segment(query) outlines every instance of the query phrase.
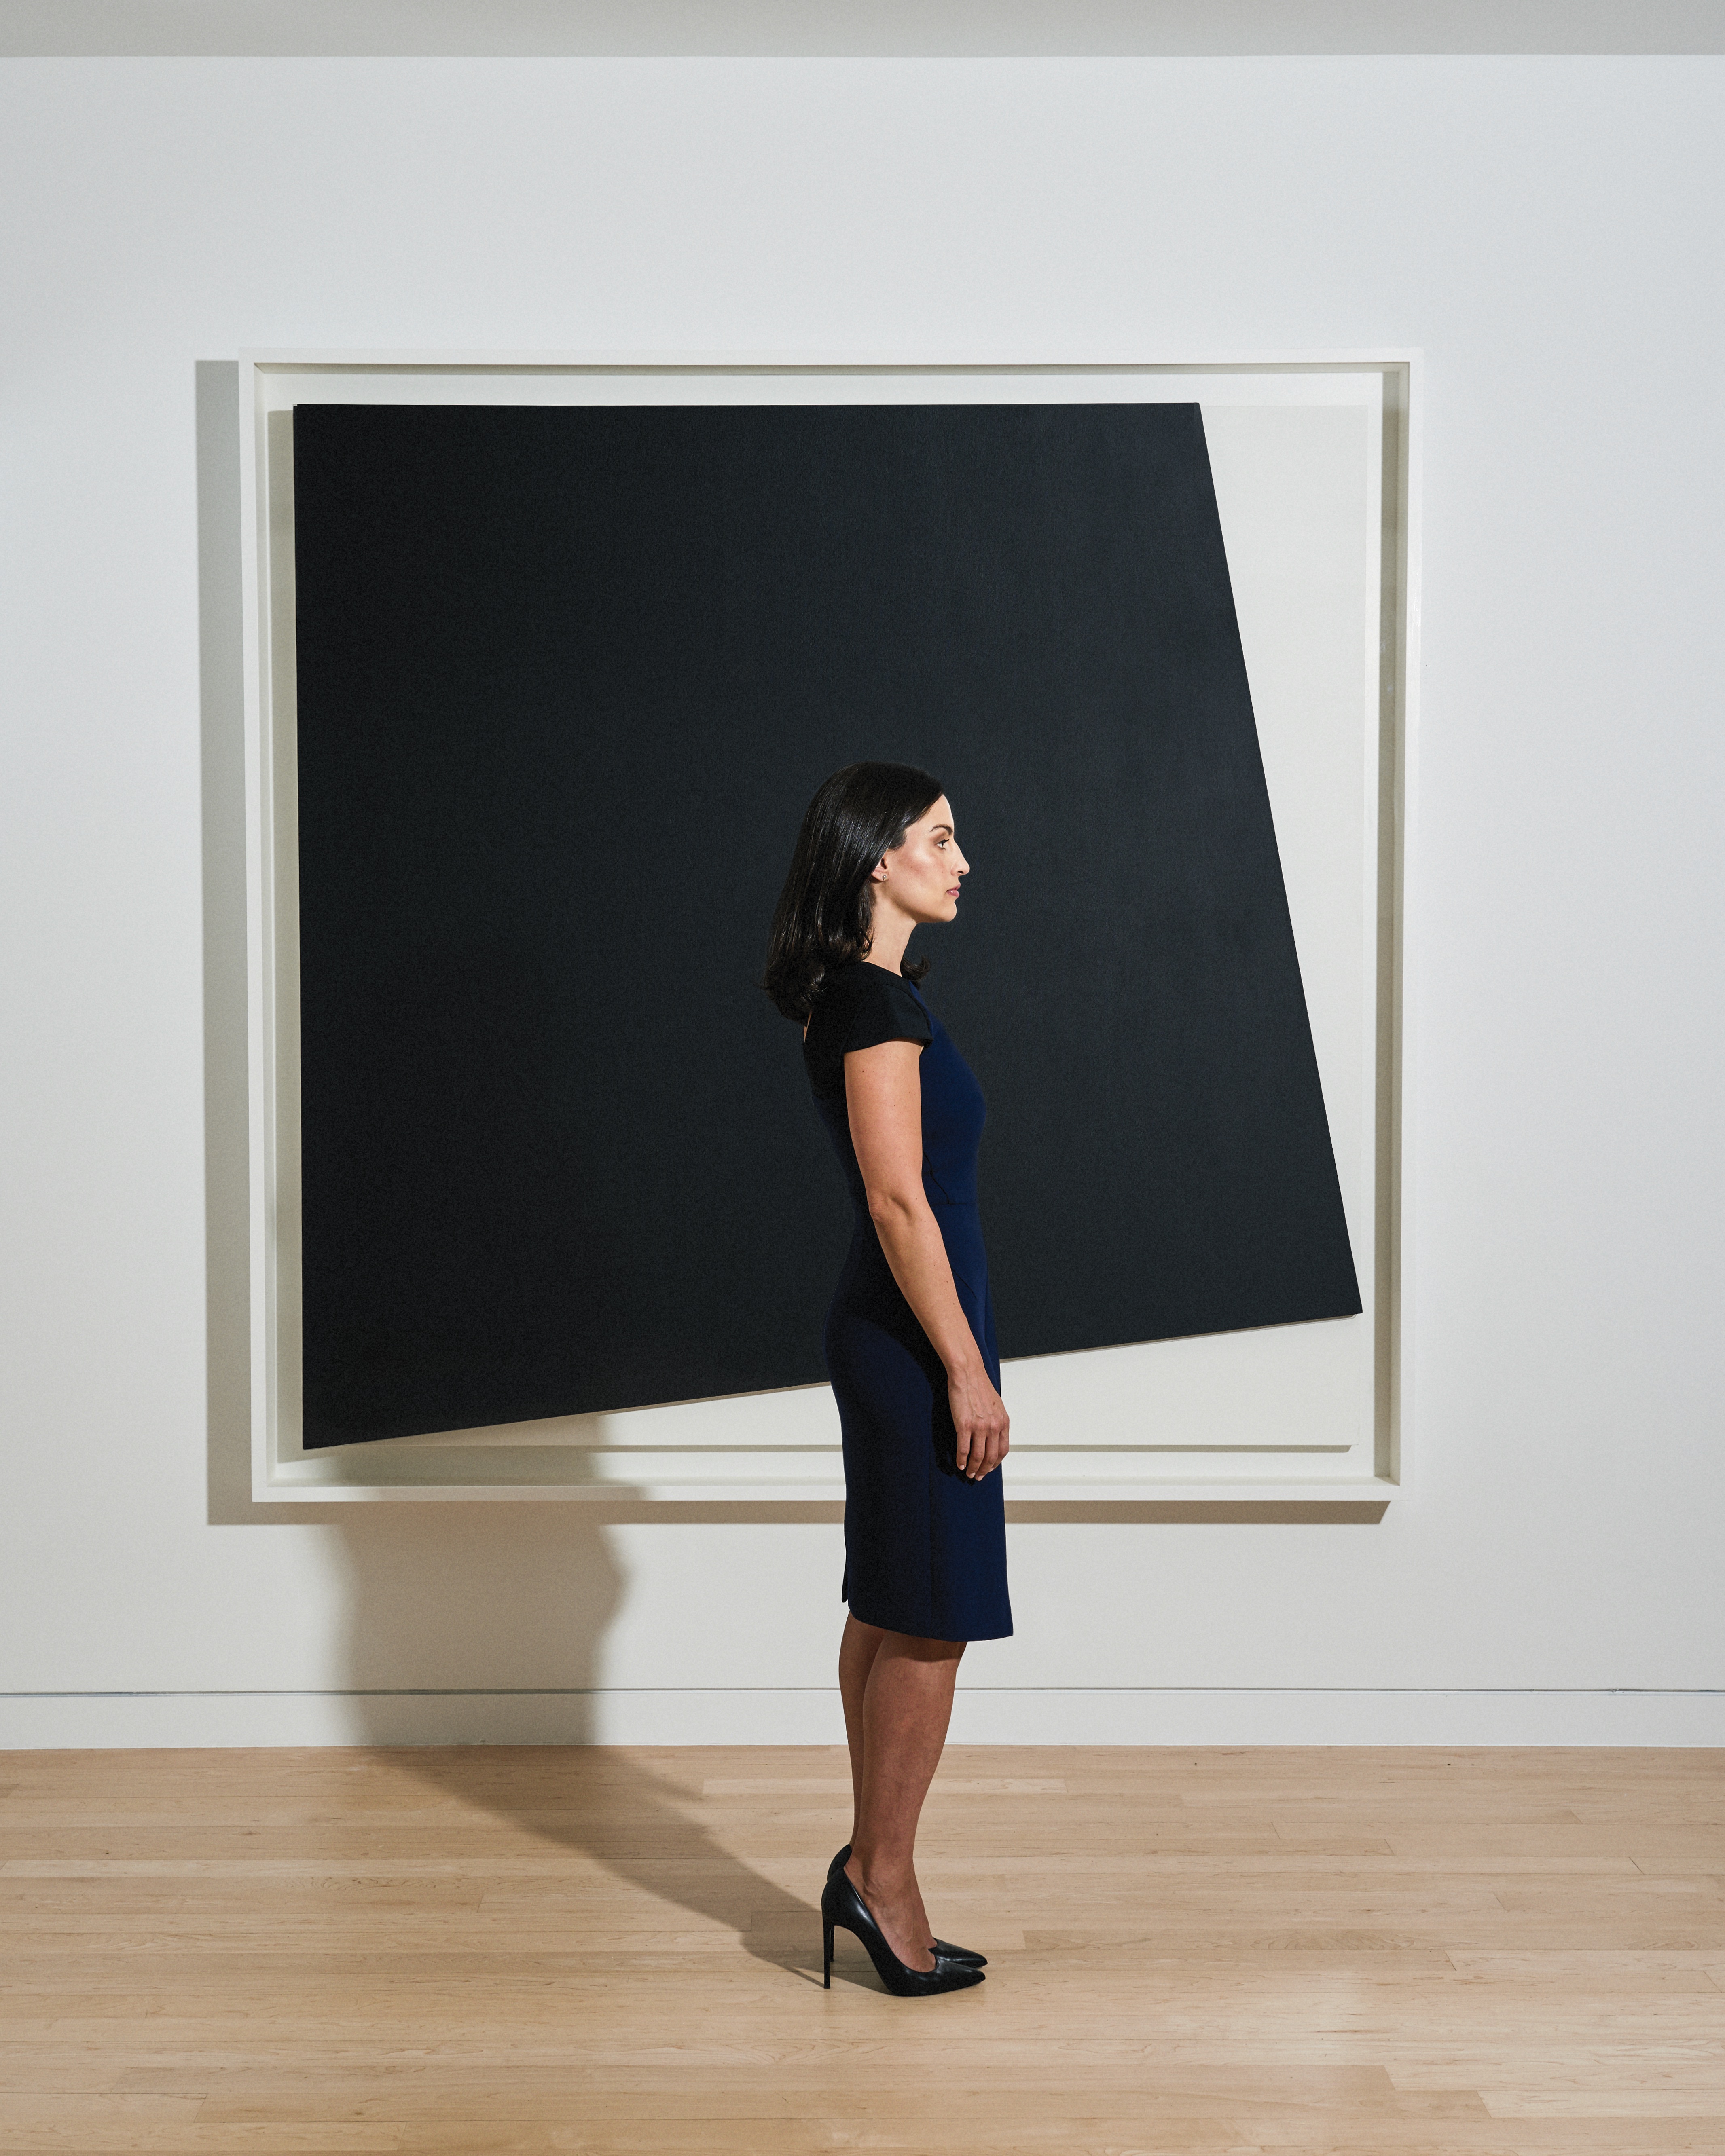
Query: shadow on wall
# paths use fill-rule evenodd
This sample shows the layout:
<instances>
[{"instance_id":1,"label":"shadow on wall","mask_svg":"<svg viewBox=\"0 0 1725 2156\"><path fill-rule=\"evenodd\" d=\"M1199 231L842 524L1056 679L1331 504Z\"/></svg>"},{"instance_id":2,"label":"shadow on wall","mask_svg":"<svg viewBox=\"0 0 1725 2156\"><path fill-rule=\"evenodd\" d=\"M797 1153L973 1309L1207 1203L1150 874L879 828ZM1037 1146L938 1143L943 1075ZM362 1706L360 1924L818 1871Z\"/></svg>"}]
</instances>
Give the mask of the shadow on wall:
<instances>
[{"instance_id":1,"label":"shadow on wall","mask_svg":"<svg viewBox=\"0 0 1725 2156\"><path fill-rule=\"evenodd\" d=\"M600 1662L604 1637L622 1598L624 1580L606 1529L578 1506L481 1502L410 1502L316 1508L342 1516L333 1525L343 1616L339 1684L351 1693L357 1741L387 1745L422 1743L583 1745L596 1739L593 1698L603 1681Z\"/></svg>"},{"instance_id":2,"label":"shadow on wall","mask_svg":"<svg viewBox=\"0 0 1725 2156\"><path fill-rule=\"evenodd\" d=\"M531 1687L563 1704L544 1709L543 1742L586 1741L600 1645L621 1593L621 1578L603 1524L579 1507L473 1504L255 1504L251 1498L245 773L239 367L228 361L196 366L204 914L208 1492L210 1525L307 1527L333 1540L347 1571L348 1682L357 1691L380 1686L403 1702L393 1730L380 1704L374 1741L394 1743L432 1721L427 1695L448 1697L454 1741L485 1742L475 1695ZM521 1732L524 1702L504 1701L510 1732ZM466 1721L454 1703L470 1697Z\"/></svg>"},{"instance_id":3,"label":"shadow on wall","mask_svg":"<svg viewBox=\"0 0 1725 2156\"><path fill-rule=\"evenodd\" d=\"M347 1695L353 1742L398 1749L396 1761L434 1790L457 1837L460 1810L478 1810L506 1830L500 1848L518 1853L525 1842L582 1854L632 1885L701 1919L736 1930L748 1952L781 1968L808 1970L819 1936L817 1911L773 1884L687 1815L698 1794L629 1751L595 1745L603 1645L625 1587L607 1524L583 1504L452 1503L258 1505L250 1494L244 728L238 367L201 362L196 368L204 906L208 1519L212 1527L292 1526L319 1535L337 1568L345 1616L334 1686Z\"/></svg>"},{"instance_id":4,"label":"shadow on wall","mask_svg":"<svg viewBox=\"0 0 1725 2156\"><path fill-rule=\"evenodd\" d=\"M212 1525L246 1523L260 1512L285 1522L290 1508L251 1506L249 1454L249 1274L244 721L239 387L237 363L198 362L196 372L203 880L208 1518Z\"/></svg>"}]
</instances>

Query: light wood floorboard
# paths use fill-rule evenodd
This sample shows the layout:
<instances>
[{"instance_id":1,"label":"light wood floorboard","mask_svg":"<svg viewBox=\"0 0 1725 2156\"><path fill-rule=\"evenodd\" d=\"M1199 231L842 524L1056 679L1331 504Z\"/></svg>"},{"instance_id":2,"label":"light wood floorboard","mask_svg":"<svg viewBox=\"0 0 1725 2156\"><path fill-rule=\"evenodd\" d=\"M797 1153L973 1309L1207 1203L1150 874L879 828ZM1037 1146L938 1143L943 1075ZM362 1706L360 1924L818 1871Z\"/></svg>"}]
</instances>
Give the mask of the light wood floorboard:
<instances>
[{"instance_id":1,"label":"light wood floorboard","mask_svg":"<svg viewBox=\"0 0 1725 2156\"><path fill-rule=\"evenodd\" d=\"M0 2151L530 2153L899 2151L911 2156L1247 2156L1247 2151L1357 2156L1725 2156L1725 1753L1696 1751L952 1749L926 1815L921 1870L937 1929L990 1955L986 1984L926 2002L889 1998L847 1934L830 1993L820 1989L818 1895L826 1861L849 1827L845 1757L834 1750L472 1749L0 1754Z\"/></svg>"}]
</instances>

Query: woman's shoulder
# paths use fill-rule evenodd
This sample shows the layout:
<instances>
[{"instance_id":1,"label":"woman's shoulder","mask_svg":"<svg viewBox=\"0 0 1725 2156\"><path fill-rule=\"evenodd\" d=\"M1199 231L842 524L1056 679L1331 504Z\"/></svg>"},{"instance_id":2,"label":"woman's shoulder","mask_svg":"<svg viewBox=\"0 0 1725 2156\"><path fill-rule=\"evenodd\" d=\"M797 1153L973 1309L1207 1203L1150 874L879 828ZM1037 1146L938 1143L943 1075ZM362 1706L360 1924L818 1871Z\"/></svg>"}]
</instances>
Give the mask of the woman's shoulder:
<instances>
[{"instance_id":1,"label":"woman's shoulder","mask_svg":"<svg viewBox=\"0 0 1725 2156\"><path fill-rule=\"evenodd\" d=\"M804 1045L839 1043L859 1046L891 1038L932 1039L932 1019L927 1006L909 980L864 960L855 960L834 968L814 998Z\"/></svg>"},{"instance_id":2,"label":"woman's shoulder","mask_svg":"<svg viewBox=\"0 0 1725 2156\"><path fill-rule=\"evenodd\" d=\"M814 1012L850 1012L861 1008L908 1004L913 1008L921 1008L921 996L908 980L866 960L855 959L832 969L814 998Z\"/></svg>"},{"instance_id":3,"label":"woman's shoulder","mask_svg":"<svg viewBox=\"0 0 1725 2156\"><path fill-rule=\"evenodd\" d=\"M910 1040L925 1047L932 1040L932 1025L927 1007L907 980L865 961L855 961L833 970L817 996L803 1041L803 1054L816 1093L820 1097L838 1097L843 1092L843 1062L845 1054L895 1040Z\"/></svg>"}]
</instances>

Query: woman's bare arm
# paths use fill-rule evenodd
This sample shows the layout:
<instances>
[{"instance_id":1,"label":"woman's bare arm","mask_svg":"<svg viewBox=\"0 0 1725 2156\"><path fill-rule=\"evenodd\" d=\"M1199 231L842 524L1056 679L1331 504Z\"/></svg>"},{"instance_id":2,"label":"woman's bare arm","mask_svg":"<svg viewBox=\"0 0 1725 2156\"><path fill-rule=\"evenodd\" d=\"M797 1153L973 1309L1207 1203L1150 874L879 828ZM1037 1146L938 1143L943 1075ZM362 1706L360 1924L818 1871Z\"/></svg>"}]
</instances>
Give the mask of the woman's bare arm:
<instances>
[{"instance_id":1,"label":"woman's bare arm","mask_svg":"<svg viewBox=\"0 0 1725 2156\"><path fill-rule=\"evenodd\" d=\"M959 1301L941 1232L923 1187L919 1045L896 1040L846 1053L844 1061L850 1130L880 1244L894 1277L946 1369L957 1439L957 1462L961 1473L977 1480L996 1467L1009 1449L1009 1419Z\"/></svg>"}]
</instances>

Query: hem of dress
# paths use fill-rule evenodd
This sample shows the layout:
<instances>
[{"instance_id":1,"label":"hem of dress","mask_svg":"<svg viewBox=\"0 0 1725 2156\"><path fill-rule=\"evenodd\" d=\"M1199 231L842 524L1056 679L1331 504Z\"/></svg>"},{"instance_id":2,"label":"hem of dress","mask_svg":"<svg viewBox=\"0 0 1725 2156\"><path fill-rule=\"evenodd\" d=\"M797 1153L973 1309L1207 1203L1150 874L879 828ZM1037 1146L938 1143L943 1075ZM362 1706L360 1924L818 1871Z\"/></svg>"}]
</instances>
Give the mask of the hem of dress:
<instances>
[{"instance_id":1,"label":"hem of dress","mask_svg":"<svg viewBox=\"0 0 1725 2156\"><path fill-rule=\"evenodd\" d=\"M841 1596L852 1615L860 1621L880 1630L896 1632L907 1637L942 1640L949 1644L964 1645L1015 1636L1014 1626L1009 1621L1004 1630L976 1631L960 1635L889 1622L877 1616L869 1615L857 1607L855 1600Z\"/></svg>"}]
</instances>

